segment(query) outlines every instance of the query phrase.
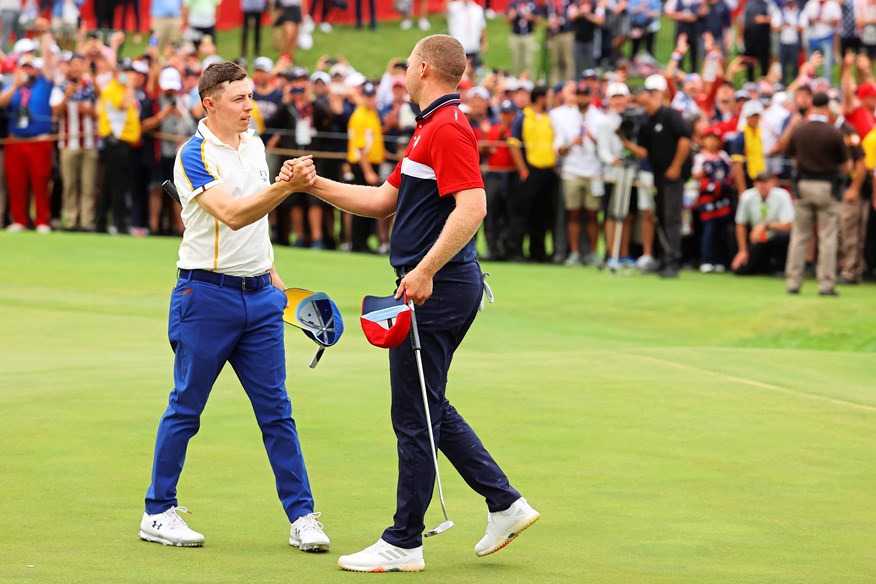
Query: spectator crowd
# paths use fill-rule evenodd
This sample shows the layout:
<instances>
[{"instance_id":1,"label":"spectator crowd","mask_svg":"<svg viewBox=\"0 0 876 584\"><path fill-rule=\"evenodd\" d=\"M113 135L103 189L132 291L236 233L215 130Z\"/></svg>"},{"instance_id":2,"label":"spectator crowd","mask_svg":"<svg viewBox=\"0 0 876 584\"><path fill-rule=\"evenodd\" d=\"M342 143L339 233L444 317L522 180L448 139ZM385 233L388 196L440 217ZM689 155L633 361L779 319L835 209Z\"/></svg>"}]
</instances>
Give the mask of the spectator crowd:
<instances>
[{"instance_id":1,"label":"spectator crowd","mask_svg":"<svg viewBox=\"0 0 876 584\"><path fill-rule=\"evenodd\" d=\"M839 283L852 284L873 276L876 263L876 221L871 221L876 161L876 94L871 59L876 51L876 5L867 0L748 0L738 5L727 0L510 0L505 11L513 66L507 71L490 69L486 22L493 10L472 0L449 0L445 6L448 29L465 47L470 65L459 88L463 110L479 141L489 210L483 228L485 258L496 261L549 262L651 272L674 278L685 265L707 273L731 270L738 274L783 274L797 211L794 167L788 155L795 129L808 120L822 117L841 131L853 166L836 190L835 217L818 215L818 222L837 221ZM51 2L51 18L43 18L32 2L0 0L3 26L0 42L0 219L8 231L94 231L137 236L181 233L179 209L162 191L161 182L172 177L177 153L203 115L197 88L201 71L222 58L214 41L217 1L159 0L152 2L152 41L142 56L120 60L125 32L90 31L80 23L77 2ZM270 165L275 174L285 158L313 152L319 174L337 180L377 186L404 155L418 113L407 97L404 60L391 60L380 78L368 79L341 55L323 56L312 72L296 64L295 49L306 48L315 25L301 1L279 0L275 8L280 56L276 61L258 54L265 1L241 0L243 31L239 57L251 69L254 107L252 126L268 147ZM309 194L294 194L271 215L276 244L387 254L392 220L376 221L341 214ZM666 65L660 65L654 55L657 30L675 20L675 46ZM328 16L336 1L308 6L323 32L331 32ZM94 4L101 28L112 28L116 3ZM814 240L806 251L809 265L833 245ZM413 26L414 4L400 3L403 29ZM540 30L545 32L547 63L535 63ZM425 3L419 3L420 29L429 29ZM120 7L139 18L138 2L121 2ZM247 52L250 27L255 34L254 58Z\"/></svg>"}]
</instances>

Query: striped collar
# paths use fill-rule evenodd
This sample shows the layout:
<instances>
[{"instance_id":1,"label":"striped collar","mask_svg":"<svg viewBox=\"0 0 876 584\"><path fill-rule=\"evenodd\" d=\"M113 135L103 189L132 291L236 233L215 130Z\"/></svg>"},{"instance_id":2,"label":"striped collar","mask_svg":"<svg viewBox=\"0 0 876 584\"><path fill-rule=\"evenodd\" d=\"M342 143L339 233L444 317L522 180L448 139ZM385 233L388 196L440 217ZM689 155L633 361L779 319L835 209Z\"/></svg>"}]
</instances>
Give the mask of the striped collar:
<instances>
[{"instance_id":1,"label":"striped collar","mask_svg":"<svg viewBox=\"0 0 876 584\"><path fill-rule=\"evenodd\" d=\"M427 119L439 109L445 106L452 105L457 106L461 104L460 94L448 94L437 99L424 109L416 118L417 121L421 121Z\"/></svg>"},{"instance_id":2,"label":"striped collar","mask_svg":"<svg viewBox=\"0 0 876 584\"><path fill-rule=\"evenodd\" d=\"M206 118L202 118L198 124L197 133L204 139L218 146L223 146L229 148L233 148L220 140L209 128L206 124ZM239 134L241 141L241 146L248 142L256 132L251 128L246 131Z\"/></svg>"}]
</instances>

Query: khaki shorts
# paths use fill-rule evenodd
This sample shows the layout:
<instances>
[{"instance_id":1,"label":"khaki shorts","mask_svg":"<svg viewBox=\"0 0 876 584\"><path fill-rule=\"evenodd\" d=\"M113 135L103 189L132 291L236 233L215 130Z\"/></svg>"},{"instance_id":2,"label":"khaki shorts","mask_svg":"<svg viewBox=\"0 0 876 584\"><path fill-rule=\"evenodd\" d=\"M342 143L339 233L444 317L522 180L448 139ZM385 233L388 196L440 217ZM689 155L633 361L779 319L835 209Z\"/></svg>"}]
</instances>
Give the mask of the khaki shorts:
<instances>
[{"instance_id":1,"label":"khaki shorts","mask_svg":"<svg viewBox=\"0 0 876 584\"><path fill-rule=\"evenodd\" d=\"M598 211L601 207L600 200L604 192L604 187L602 182L599 178L585 177L575 177L573 178L563 179L563 187L566 210L574 210L583 208L589 211Z\"/></svg>"},{"instance_id":2,"label":"khaki shorts","mask_svg":"<svg viewBox=\"0 0 876 584\"><path fill-rule=\"evenodd\" d=\"M649 211L654 210L655 206L654 193L654 177L653 173L645 171L639 171L637 179L638 183L637 194L637 207L639 211Z\"/></svg>"}]
</instances>

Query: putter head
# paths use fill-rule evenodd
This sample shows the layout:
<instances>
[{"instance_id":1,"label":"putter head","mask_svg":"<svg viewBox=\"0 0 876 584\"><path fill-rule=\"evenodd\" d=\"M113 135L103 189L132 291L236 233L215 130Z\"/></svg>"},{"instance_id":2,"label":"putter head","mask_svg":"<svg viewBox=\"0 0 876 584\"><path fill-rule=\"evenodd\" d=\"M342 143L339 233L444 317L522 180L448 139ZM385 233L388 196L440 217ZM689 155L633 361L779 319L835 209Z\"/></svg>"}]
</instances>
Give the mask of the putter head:
<instances>
[{"instance_id":1,"label":"putter head","mask_svg":"<svg viewBox=\"0 0 876 584\"><path fill-rule=\"evenodd\" d=\"M444 532L450 529L456 524L451 520L447 520L431 530L425 533L423 537L430 537Z\"/></svg>"}]
</instances>

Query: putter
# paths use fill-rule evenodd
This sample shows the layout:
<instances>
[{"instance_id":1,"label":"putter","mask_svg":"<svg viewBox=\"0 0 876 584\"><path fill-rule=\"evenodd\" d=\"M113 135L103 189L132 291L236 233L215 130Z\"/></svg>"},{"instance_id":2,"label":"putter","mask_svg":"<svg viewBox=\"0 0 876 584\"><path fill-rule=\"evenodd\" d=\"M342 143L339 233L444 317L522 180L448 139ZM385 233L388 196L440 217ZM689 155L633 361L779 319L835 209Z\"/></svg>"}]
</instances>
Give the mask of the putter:
<instances>
[{"instance_id":1,"label":"putter","mask_svg":"<svg viewBox=\"0 0 876 584\"><path fill-rule=\"evenodd\" d=\"M436 474L436 479L440 502L445 520L444 522L432 529L424 533L424 537L430 537L444 532L454 526L454 522L449 519L444 499L443 492L438 463L437 454L431 422L431 418L421 356L421 348L413 301L408 301L411 311L411 323L412 343L415 355L418 371L420 385L426 417L426 422L430 443L432 456Z\"/></svg>"}]
</instances>

